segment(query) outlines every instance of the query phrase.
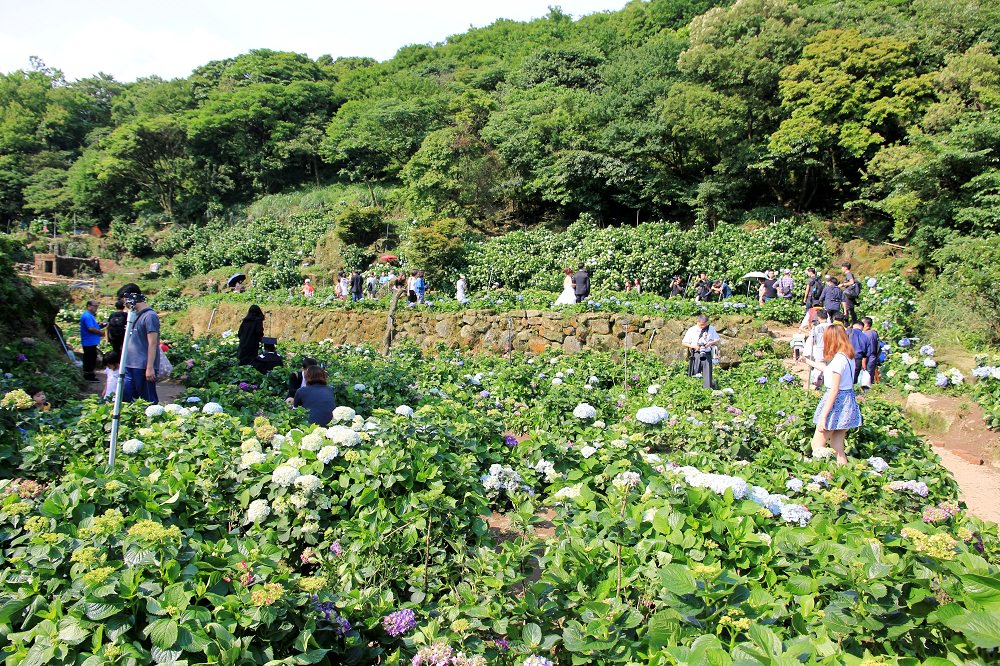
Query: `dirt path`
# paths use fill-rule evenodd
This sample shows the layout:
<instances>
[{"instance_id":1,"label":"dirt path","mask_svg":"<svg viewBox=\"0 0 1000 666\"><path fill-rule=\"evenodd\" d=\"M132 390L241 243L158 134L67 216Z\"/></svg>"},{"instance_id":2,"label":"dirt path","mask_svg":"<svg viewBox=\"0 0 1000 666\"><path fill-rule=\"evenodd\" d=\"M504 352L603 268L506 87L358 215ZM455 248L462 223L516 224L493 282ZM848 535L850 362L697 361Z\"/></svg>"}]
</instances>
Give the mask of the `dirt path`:
<instances>
[{"instance_id":1,"label":"dirt path","mask_svg":"<svg viewBox=\"0 0 1000 666\"><path fill-rule=\"evenodd\" d=\"M157 383L157 394L160 404L166 404L174 402L181 393L185 390L184 386L171 380ZM89 394L102 395L104 390L104 381L94 383L88 383L84 388L84 394Z\"/></svg>"},{"instance_id":2,"label":"dirt path","mask_svg":"<svg viewBox=\"0 0 1000 666\"><path fill-rule=\"evenodd\" d=\"M1000 493L1000 472L987 465L974 465L959 457L946 448L934 447L934 451L940 456L943 464L954 476L960 487L959 499L967 504L970 513L984 520L1000 523L1000 502L997 497Z\"/></svg>"}]
</instances>

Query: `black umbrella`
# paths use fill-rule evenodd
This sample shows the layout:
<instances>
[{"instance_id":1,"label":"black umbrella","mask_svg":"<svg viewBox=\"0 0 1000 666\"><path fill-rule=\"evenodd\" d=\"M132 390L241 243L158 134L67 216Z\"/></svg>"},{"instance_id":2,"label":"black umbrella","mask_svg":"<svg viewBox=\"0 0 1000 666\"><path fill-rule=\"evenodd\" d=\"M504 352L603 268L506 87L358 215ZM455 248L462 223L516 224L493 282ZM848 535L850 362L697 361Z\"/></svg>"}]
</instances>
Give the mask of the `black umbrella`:
<instances>
[{"instance_id":1,"label":"black umbrella","mask_svg":"<svg viewBox=\"0 0 1000 666\"><path fill-rule=\"evenodd\" d=\"M232 287L245 281L247 276L242 273L237 273L228 278L227 282L227 286Z\"/></svg>"}]
</instances>

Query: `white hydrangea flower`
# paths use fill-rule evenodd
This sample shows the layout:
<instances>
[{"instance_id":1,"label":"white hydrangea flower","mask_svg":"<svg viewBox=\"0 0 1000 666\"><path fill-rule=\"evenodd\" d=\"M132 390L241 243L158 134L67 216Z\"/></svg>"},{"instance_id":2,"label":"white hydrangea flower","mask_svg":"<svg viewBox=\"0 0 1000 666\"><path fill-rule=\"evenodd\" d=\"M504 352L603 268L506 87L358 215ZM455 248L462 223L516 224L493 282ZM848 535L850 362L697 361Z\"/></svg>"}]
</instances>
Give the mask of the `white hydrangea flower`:
<instances>
[{"instance_id":1,"label":"white hydrangea flower","mask_svg":"<svg viewBox=\"0 0 1000 666\"><path fill-rule=\"evenodd\" d=\"M320 478L312 474L306 474L297 477L294 481L295 486L307 495L318 489L323 484Z\"/></svg>"},{"instance_id":2,"label":"white hydrangea flower","mask_svg":"<svg viewBox=\"0 0 1000 666\"><path fill-rule=\"evenodd\" d=\"M658 384L651 384L647 389L647 393L650 395L654 395L658 394L662 386Z\"/></svg>"},{"instance_id":3,"label":"white hydrangea flower","mask_svg":"<svg viewBox=\"0 0 1000 666\"><path fill-rule=\"evenodd\" d=\"M592 456L598 450L594 447L589 445L585 445L581 450L581 454L584 458L588 458Z\"/></svg>"},{"instance_id":4,"label":"white hydrangea flower","mask_svg":"<svg viewBox=\"0 0 1000 666\"><path fill-rule=\"evenodd\" d=\"M309 501L307 497L297 493L296 493L289 496L289 504L292 505L295 509L300 510L306 507Z\"/></svg>"},{"instance_id":5,"label":"white hydrangea flower","mask_svg":"<svg viewBox=\"0 0 1000 666\"><path fill-rule=\"evenodd\" d=\"M247 512L247 523L255 523L259 522L268 516L272 512L267 501L262 499L258 499L250 503Z\"/></svg>"},{"instance_id":6,"label":"white hydrangea flower","mask_svg":"<svg viewBox=\"0 0 1000 666\"><path fill-rule=\"evenodd\" d=\"M145 415L151 418L160 416L164 414L164 407L157 404L148 406L145 410Z\"/></svg>"},{"instance_id":7,"label":"white hydrangea flower","mask_svg":"<svg viewBox=\"0 0 1000 666\"><path fill-rule=\"evenodd\" d=\"M132 438L123 443L122 447L122 451L127 454L136 454L144 447L144 443L142 441Z\"/></svg>"},{"instance_id":8,"label":"white hydrangea flower","mask_svg":"<svg viewBox=\"0 0 1000 666\"><path fill-rule=\"evenodd\" d=\"M241 466L245 468L254 465L263 463L266 459L266 455L259 451L247 451L241 455Z\"/></svg>"},{"instance_id":9,"label":"white hydrangea flower","mask_svg":"<svg viewBox=\"0 0 1000 666\"><path fill-rule=\"evenodd\" d=\"M311 534L317 532L319 529L319 523L314 521L304 523L301 529L302 534Z\"/></svg>"},{"instance_id":10,"label":"white hydrangea flower","mask_svg":"<svg viewBox=\"0 0 1000 666\"><path fill-rule=\"evenodd\" d=\"M336 423L349 421L353 420L356 414L355 410L346 406L339 406L334 409L332 415L331 422Z\"/></svg>"},{"instance_id":11,"label":"white hydrangea flower","mask_svg":"<svg viewBox=\"0 0 1000 666\"><path fill-rule=\"evenodd\" d=\"M295 456L287 459L286 465L291 466L298 469L307 464L307 461L303 457L299 456Z\"/></svg>"},{"instance_id":12,"label":"white hydrangea flower","mask_svg":"<svg viewBox=\"0 0 1000 666\"><path fill-rule=\"evenodd\" d=\"M270 444L273 450L280 450L282 446L286 443L287 437L283 435L279 434L275 434L271 439Z\"/></svg>"},{"instance_id":13,"label":"white hydrangea flower","mask_svg":"<svg viewBox=\"0 0 1000 666\"><path fill-rule=\"evenodd\" d=\"M545 481L547 483L551 483L562 477L556 471L553 463L542 458L534 467L535 472L541 476Z\"/></svg>"},{"instance_id":14,"label":"white hydrangea flower","mask_svg":"<svg viewBox=\"0 0 1000 666\"><path fill-rule=\"evenodd\" d=\"M613 486L621 491L625 491L635 487L640 483L640 476L637 472L631 471L626 471L619 474L613 479L612 484Z\"/></svg>"},{"instance_id":15,"label":"white hydrangea flower","mask_svg":"<svg viewBox=\"0 0 1000 666\"><path fill-rule=\"evenodd\" d=\"M245 441L241 444L241 452L245 453L253 451L254 452L259 452L262 450L260 442L256 438L252 438Z\"/></svg>"},{"instance_id":16,"label":"white hydrangea flower","mask_svg":"<svg viewBox=\"0 0 1000 666\"><path fill-rule=\"evenodd\" d=\"M406 405L401 405L395 408L395 412L397 415L407 417L412 417L415 411L410 407Z\"/></svg>"},{"instance_id":17,"label":"white hydrangea flower","mask_svg":"<svg viewBox=\"0 0 1000 666\"><path fill-rule=\"evenodd\" d=\"M927 358L923 360L923 365L928 368L936 368L937 366L937 362L932 358Z\"/></svg>"},{"instance_id":18,"label":"white hydrangea flower","mask_svg":"<svg viewBox=\"0 0 1000 666\"><path fill-rule=\"evenodd\" d=\"M223 413L224 411L223 407L218 403L214 402L210 402L203 405L202 412L206 414L214 414Z\"/></svg>"},{"instance_id":19,"label":"white hydrangea flower","mask_svg":"<svg viewBox=\"0 0 1000 666\"><path fill-rule=\"evenodd\" d=\"M564 381L562 379L558 377L554 377L551 381L552 385L555 386L561 385Z\"/></svg>"},{"instance_id":20,"label":"white hydrangea flower","mask_svg":"<svg viewBox=\"0 0 1000 666\"><path fill-rule=\"evenodd\" d=\"M360 435L351 428L346 426L338 425L334 425L327 428L327 437L336 444L343 447L353 447L360 443L361 439Z\"/></svg>"},{"instance_id":21,"label":"white hydrangea flower","mask_svg":"<svg viewBox=\"0 0 1000 666\"><path fill-rule=\"evenodd\" d=\"M164 411L169 414L176 415L186 411L182 406L176 403L170 403L164 407Z\"/></svg>"},{"instance_id":22,"label":"white hydrangea flower","mask_svg":"<svg viewBox=\"0 0 1000 666\"><path fill-rule=\"evenodd\" d=\"M362 383L355 383L353 389L358 392L362 392L366 390L366 385Z\"/></svg>"},{"instance_id":23,"label":"white hydrangea flower","mask_svg":"<svg viewBox=\"0 0 1000 666\"><path fill-rule=\"evenodd\" d=\"M580 403L573 409L573 416L579 419L594 419L597 415L597 409L588 403Z\"/></svg>"},{"instance_id":24,"label":"white hydrangea flower","mask_svg":"<svg viewBox=\"0 0 1000 666\"><path fill-rule=\"evenodd\" d=\"M556 499L573 499L579 497L581 493L580 486L576 485L577 486L566 486L558 490L553 496Z\"/></svg>"},{"instance_id":25,"label":"white hydrangea flower","mask_svg":"<svg viewBox=\"0 0 1000 666\"><path fill-rule=\"evenodd\" d=\"M555 374L556 379L557 378L562 379L564 378L564 373L560 371Z\"/></svg>"},{"instance_id":26,"label":"white hydrangea flower","mask_svg":"<svg viewBox=\"0 0 1000 666\"><path fill-rule=\"evenodd\" d=\"M329 464L339 453L338 447L334 446L326 446L319 450L317 455L317 459L324 464Z\"/></svg>"},{"instance_id":27,"label":"white hydrangea flower","mask_svg":"<svg viewBox=\"0 0 1000 666\"><path fill-rule=\"evenodd\" d=\"M921 378L920 377L918 373L914 371L912 371L907 374L909 380L913 381L917 381Z\"/></svg>"},{"instance_id":28,"label":"white hydrangea flower","mask_svg":"<svg viewBox=\"0 0 1000 666\"><path fill-rule=\"evenodd\" d=\"M667 411L661 407L655 406L650 406L638 410L636 414L636 419L641 422L648 425L654 425L668 419L669 415Z\"/></svg>"},{"instance_id":29,"label":"white hydrangea flower","mask_svg":"<svg viewBox=\"0 0 1000 666\"><path fill-rule=\"evenodd\" d=\"M299 446L301 450L310 451L318 451L323 445L324 441L322 433L320 429L318 429L304 436L300 442Z\"/></svg>"},{"instance_id":30,"label":"white hydrangea flower","mask_svg":"<svg viewBox=\"0 0 1000 666\"><path fill-rule=\"evenodd\" d=\"M591 425L597 429L603 429L606 427L606 423L602 420L597 420Z\"/></svg>"},{"instance_id":31,"label":"white hydrangea flower","mask_svg":"<svg viewBox=\"0 0 1000 666\"><path fill-rule=\"evenodd\" d=\"M590 376L587 383L590 384L597 384L599 381L597 377L595 376Z\"/></svg>"},{"instance_id":32,"label":"white hydrangea flower","mask_svg":"<svg viewBox=\"0 0 1000 666\"><path fill-rule=\"evenodd\" d=\"M289 487L300 474L296 466L286 464L278 467L274 471L272 475L272 482L279 487Z\"/></svg>"},{"instance_id":33,"label":"white hydrangea flower","mask_svg":"<svg viewBox=\"0 0 1000 666\"><path fill-rule=\"evenodd\" d=\"M189 396L186 400L187 403L199 403L202 401L200 397L196 396Z\"/></svg>"}]
</instances>

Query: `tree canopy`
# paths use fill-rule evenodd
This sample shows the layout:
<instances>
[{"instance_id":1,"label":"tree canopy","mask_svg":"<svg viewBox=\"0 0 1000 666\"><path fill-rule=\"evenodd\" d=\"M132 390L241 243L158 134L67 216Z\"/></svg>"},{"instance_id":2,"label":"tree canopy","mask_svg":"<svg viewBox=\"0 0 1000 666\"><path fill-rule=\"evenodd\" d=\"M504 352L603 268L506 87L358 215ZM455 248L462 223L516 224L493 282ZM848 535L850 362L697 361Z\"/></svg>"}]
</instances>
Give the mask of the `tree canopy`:
<instances>
[{"instance_id":1,"label":"tree canopy","mask_svg":"<svg viewBox=\"0 0 1000 666\"><path fill-rule=\"evenodd\" d=\"M737 222L760 209L848 218L876 230L879 237L914 242L929 255L953 234L986 235L1000 229L1000 63L1000 4L995 0L903 0L887 3L864 0L634 0L620 10L573 19L558 9L531 22L498 21L431 45L405 46L391 60L319 57L263 49L202 65L187 78L168 81L152 77L124 84L103 73L75 82L36 59L30 68L0 75L0 223L80 216L99 225L145 219L198 224L227 208L269 193L342 181L365 183L374 198L376 185L400 191L391 203L422 224L453 217L474 228L524 227L541 221L565 226L582 216L607 224L658 218L700 223Z\"/></svg>"}]
</instances>

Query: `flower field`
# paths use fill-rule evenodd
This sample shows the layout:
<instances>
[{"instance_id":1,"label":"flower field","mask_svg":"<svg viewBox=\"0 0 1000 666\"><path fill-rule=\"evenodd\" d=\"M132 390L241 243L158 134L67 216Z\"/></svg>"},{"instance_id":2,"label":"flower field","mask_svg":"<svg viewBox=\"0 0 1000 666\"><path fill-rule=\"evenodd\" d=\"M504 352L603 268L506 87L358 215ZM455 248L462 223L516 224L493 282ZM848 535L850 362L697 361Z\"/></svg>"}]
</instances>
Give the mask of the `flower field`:
<instances>
[{"instance_id":1,"label":"flower field","mask_svg":"<svg viewBox=\"0 0 1000 666\"><path fill-rule=\"evenodd\" d=\"M32 417L15 394L1 408L29 429L4 431L13 455L4 461L0 486L0 630L6 664L181 664L585 664L995 664L1000 644L1000 549L996 529L961 511L956 485L896 407L872 398L863 403L865 425L848 439L850 465L808 455L816 397L804 394L770 353L751 354L738 368L717 372L717 391L650 356L629 355L626 376L621 359L608 354L499 358L444 352L434 357L403 347L384 359L369 349L316 344L295 348L324 362L340 405L329 428L306 426L305 413L283 404L284 376L235 367L229 341L176 342L174 365L190 387L175 405L128 405L116 469L105 467L110 407L90 400Z\"/></svg>"}]
</instances>

